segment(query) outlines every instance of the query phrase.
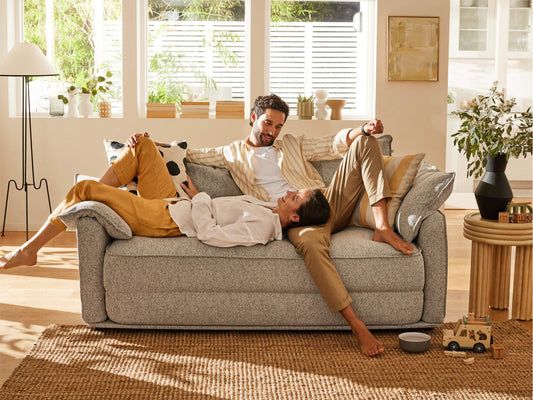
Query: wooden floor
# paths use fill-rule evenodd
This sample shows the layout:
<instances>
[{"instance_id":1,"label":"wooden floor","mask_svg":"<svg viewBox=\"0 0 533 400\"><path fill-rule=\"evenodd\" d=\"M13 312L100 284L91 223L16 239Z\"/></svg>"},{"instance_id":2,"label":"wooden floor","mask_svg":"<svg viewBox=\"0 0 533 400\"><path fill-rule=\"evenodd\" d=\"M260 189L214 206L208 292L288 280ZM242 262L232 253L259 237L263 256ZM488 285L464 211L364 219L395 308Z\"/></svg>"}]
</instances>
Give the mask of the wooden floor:
<instances>
[{"instance_id":1,"label":"wooden floor","mask_svg":"<svg viewBox=\"0 0 533 400\"><path fill-rule=\"evenodd\" d=\"M65 233L52 242L40 252L40 261L38 267L22 267L0 273L0 385L4 382L31 348L39 335L49 324L81 324L76 246L76 238L74 233ZM446 210L448 231L449 267L446 322L455 321L467 312L470 268L470 242L462 236L463 216L472 211L462 210ZM0 254L6 254L25 241L25 232L7 232L5 236L0 238ZM499 311L491 310L491 321L500 321L509 319L509 311ZM521 323L531 331L531 321Z\"/></svg>"}]
</instances>

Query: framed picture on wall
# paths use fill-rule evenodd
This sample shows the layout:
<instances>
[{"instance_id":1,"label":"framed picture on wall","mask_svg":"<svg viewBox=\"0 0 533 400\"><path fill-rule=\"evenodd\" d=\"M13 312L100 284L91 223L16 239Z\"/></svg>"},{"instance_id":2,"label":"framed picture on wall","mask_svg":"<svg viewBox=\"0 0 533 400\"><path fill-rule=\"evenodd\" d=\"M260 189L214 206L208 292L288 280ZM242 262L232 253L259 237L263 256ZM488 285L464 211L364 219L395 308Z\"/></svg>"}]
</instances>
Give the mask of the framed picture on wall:
<instances>
[{"instance_id":1,"label":"framed picture on wall","mask_svg":"<svg viewBox=\"0 0 533 400\"><path fill-rule=\"evenodd\" d=\"M388 81L438 81L439 75L438 67L439 63L439 17L399 16L388 16Z\"/></svg>"}]
</instances>

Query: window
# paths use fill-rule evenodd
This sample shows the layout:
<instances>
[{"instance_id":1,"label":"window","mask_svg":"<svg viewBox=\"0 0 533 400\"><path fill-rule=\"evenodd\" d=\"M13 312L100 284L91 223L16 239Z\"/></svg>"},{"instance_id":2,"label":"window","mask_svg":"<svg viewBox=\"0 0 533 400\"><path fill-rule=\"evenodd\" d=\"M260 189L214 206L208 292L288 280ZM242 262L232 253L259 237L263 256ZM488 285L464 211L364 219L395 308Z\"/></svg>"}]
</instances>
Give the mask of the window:
<instances>
[{"instance_id":1,"label":"window","mask_svg":"<svg viewBox=\"0 0 533 400\"><path fill-rule=\"evenodd\" d=\"M317 89L327 89L329 98L338 98L348 100L343 113L362 116L371 114L371 108L368 94L372 83L372 78L369 74L369 64L373 65L372 61L369 9L369 2L343 1L280 1L272 0L271 6L270 61L270 91L279 95L287 101L294 111L298 95L310 96Z\"/></svg>"},{"instance_id":2,"label":"window","mask_svg":"<svg viewBox=\"0 0 533 400\"><path fill-rule=\"evenodd\" d=\"M244 15L245 9L244 1L198 1L170 2L162 0L148 0L148 38L147 43L148 101L162 103L175 102L190 101L214 100L218 99L229 100L243 100L245 89L244 71L245 47L244 33L245 29Z\"/></svg>"},{"instance_id":3,"label":"window","mask_svg":"<svg viewBox=\"0 0 533 400\"><path fill-rule=\"evenodd\" d=\"M113 91L113 104L115 111L121 111L122 39L121 0L78 0L74 2L66 0L24 0L24 40L36 44L56 67L60 73L59 78L38 78L31 83L32 111L48 111L48 97L66 93L66 89L71 85L81 87L86 86L88 80L95 75L102 75L109 71L113 74L111 90Z\"/></svg>"}]
</instances>

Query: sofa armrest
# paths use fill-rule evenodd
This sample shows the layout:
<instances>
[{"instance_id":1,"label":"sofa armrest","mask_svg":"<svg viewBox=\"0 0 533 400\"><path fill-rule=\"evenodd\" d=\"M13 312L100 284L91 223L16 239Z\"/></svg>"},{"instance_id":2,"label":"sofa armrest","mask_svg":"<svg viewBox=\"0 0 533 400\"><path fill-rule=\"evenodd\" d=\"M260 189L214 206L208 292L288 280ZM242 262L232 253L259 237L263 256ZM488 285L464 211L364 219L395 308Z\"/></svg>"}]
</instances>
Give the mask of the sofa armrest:
<instances>
[{"instance_id":1,"label":"sofa armrest","mask_svg":"<svg viewBox=\"0 0 533 400\"><path fill-rule=\"evenodd\" d=\"M90 217L94 218L102 225L109 236L118 239L128 239L132 237L132 232L128 224L112 209L108 206L100 202L94 201L83 201L69 208L58 216L69 229L74 229L79 219L83 217Z\"/></svg>"},{"instance_id":2,"label":"sofa armrest","mask_svg":"<svg viewBox=\"0 0 533 400\"><path fill-rule=\"evenodd\" d=\"M77 222L77 233L80 288L80 295L82 307L82 318L87 324L98 323L102 322L108 319L105 302L105 292L103 282L103 268L106 249L109 243L113 240L107 233L104 227L99 223L97 219L90 217L80 217Z\"/></svg>"},{"instance_id":3,"label":"sofa armrest","mask_svg":"<svg viewBox=\"0 0 533 400\"><path fill-rule=\"evenodd\" d=\"M448 248L446 224L445 216L439 211L435 211L427 216L421 223L419 232L414 242L419 247L422 252L425 268L424 305L424 311L422 316L422 320L428 323L435 324L439 324L444 321L446 305L447 282L448 268Z\"/></svg>"}]
</instances>

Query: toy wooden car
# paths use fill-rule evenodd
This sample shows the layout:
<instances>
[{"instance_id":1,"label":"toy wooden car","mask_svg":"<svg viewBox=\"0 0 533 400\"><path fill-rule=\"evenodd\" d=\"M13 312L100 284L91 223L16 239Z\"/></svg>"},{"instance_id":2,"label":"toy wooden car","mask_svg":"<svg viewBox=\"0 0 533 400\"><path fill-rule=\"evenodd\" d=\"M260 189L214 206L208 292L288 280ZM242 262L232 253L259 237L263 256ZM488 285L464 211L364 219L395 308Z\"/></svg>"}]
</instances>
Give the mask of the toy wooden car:
<instances>
[{"instance_id":1,"label":"toy wooden car","mask_svg":"<svg viewBox=\"0 0 533 400\"><path fill-rule=\"evenodd\" d=\"M457 351L460 349L472 349L477 353L482 353L489 348L492 343L491 327L488 317L482 318L476 318L470 314L459 319L453 330L451 329L445 329L443 333L443 346L448 348L451 351Z\"/></svg>"}]
</instances>

